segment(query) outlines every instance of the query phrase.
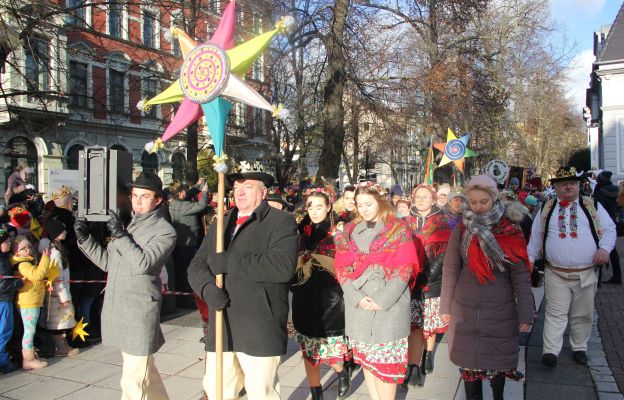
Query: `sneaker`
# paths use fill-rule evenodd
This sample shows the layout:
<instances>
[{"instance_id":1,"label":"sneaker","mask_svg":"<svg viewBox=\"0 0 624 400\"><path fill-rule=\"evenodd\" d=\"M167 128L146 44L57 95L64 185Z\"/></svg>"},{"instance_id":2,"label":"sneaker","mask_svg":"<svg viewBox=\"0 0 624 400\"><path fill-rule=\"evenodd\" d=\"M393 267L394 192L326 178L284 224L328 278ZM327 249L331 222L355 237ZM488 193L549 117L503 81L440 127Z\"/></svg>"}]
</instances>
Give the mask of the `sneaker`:
<instances>
[{"instance_id":1,"label":"sneaker","mask_svg":"<svg viewBox=\"0 0 624 400\"><path fill-rule=\"evenodd\" d=\"M549 367L556 367L557 363L557 356L551 353L547 353L542 355L542 364Z\"/></svg>"},{"instance_id":2,"label":"sneaker","mask_svg":"<svg viewBox=\"0 0 624 400\"><path fill-rule=\"evenodd\" d=\"M588 358L585 351L574 351L573 354L573 358L575 362L582 365L586 365L588 362Z\"/></svg>"}]
</instances>

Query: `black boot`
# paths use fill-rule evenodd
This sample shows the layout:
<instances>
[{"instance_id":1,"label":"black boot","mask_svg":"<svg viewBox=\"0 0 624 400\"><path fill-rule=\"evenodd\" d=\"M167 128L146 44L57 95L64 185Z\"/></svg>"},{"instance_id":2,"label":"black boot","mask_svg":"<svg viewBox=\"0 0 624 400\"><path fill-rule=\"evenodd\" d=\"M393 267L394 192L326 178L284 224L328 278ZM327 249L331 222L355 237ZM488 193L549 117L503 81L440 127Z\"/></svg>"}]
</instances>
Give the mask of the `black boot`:
<instances>
[{"instance_id":1,"label":"black boot","mask_svg":"<svg viewBox=\"0 0 624 400\"><path fill-rule=\"evenodd\" d=\"M430 374L433 372L434 368L434 361L435 353L432 351L426 351L425 359L424 364L424 369L426 374Z\"/></svg>"},{"instance_id":2,"label":"black boot","mask_svg":"<svg viewBox=\"0 0 624 400\"><path fill-rule=\"evenodd\" d=\"M348 394L350 389L351 381L350 374L347 366L342 371L338 373L338 398L341 399L345 398Z\"/></svg>"},{"instance_id":3,"label":"black boot","mask_svg":"<svg viewBox=\"0 0 624 400\"><path fill-rule=\"evenodd\" d=\"M478 379L474 381L464 381L465 390L466 394L466 400L483 400L482 381Z\"/></svg>"},{"instance_id":4,"label":"black boot","mask_svg":"<svg viewBox=\"0 0 624 400\"><path fill-rule=\"evenodd\" d=\"M421 373L421 367L413 364L408 365L408 370L404 384L412 386L422 386L424 385Z\"/></svg>"},{"instance_id":5,"label":"black boot","mask_svg":"<svg viewBox=\"0 0 624 400\"><path fill-rule=\"evenodd\" d=\"M499 374L490 380L490 384L492 389L493 395L493 400L504 400L504 389L506 378L505 374Z\"/></svg>"},{"instance_id":6,"label":"black boot","mask_svg":"<svg viewBox=\"0 0 624 400\"><path fill-rule=\"evenodd\" d=\"M355 362L353 358L352 358L346 363L346 368L348 369L350 378L352 378L354 373L355 373L361 369L361 365L356 363Z\"/></svg>"},{"instance_id":7,"label":"black boot","mask_svg":"<svg viewBox=\"0 0 624 400\"><path fill-rule=\"evenodd\" d=\"M318 386L314 387L310 387L311 394L312 398L312 400L323 400L323 390L321 386Z\"/></svg>"}]
</instances>

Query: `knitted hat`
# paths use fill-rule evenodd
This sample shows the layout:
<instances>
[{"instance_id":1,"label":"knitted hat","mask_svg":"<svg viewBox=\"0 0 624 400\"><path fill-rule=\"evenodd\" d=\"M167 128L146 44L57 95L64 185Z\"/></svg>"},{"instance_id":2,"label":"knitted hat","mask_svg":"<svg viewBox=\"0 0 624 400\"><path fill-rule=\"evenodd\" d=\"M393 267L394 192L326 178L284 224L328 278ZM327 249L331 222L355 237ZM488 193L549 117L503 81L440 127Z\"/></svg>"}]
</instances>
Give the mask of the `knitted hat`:
<instances>
[{"instance_id":1,"label":"knitted hat","mask_svg":"<svg viewBox=\"0 0 624 400\"><path fill-rule=\"evenodd\" d=\"M537 198L532 195L528 195L525 200L525 202L527 205L534 206L534 207L538 205L538 201Z\"/></svg>"},{"instance_id":2,"label":"knitted hat","mask_svg":"<svg viewBox=\"0 0 624 400\"><path fill-rule=\"evenodd\" d=\"M47 235L50 240L54 240L64 231L66 231L66 227L62 222L54 218L50 218L45 221L44 227Z\"/></svg>"},{"instance_id":3,"label":"knitted hat","mask_svg":"<svg viewBox=\"0 0 624 400\"><path fill-rule=\"evenodd\" d=\"M396 184L390 188L390 194L391 196L395 195L402 196L403 194L403 190L401 186L402 185Z\"/></svg>"},{"instance_id":4,"label":"knitted hat","mask_svg":"<svg viewBox=\"0 0 624 400\"><path fill-rule=\"evenodd\" d=\"M26 227L25 225L30 221L31 217L30 213L24 208L20 206L12 208L9 212L10 221L14 226L19 227Z\"/></svg>"},{"instance_id":5,"label":"knitted hat","mask_svg":"<svg viewBox=\"0 0 624 400\"><path fill-rule=\"evenodd\" d=\"M451 191L448 195L448 201L450 202L454 199L459 197L460 198L464 200L466 199L465 195L461 192L457 190L453 190L455 191Z\"/></svg>"},{"instance_id":6,"label":"knitted hat","mask_svg":"<svg viewBox=\"0 0 624 400\"><path fill-rule=\"evenodd\" d=\"M515 185L519 185L520 183L519 179L516 177L512 177L510 180L510 186Z\"/></svg>"},{"instance_id":7,"label":"knitted hat","mask_svg":"<svg viewBox=\"0 0 624 400\"><path fill-rule=\"evenodd\" d=\"M496 201L499 192L498 191L496 182L490 177L486 175L478 175L471 178L469 182L466 185L465 192L467 192L475 186L483 187L487 188L492 196L493 200Z\"/></svg>"},{"instance_id":8,"label":"knitted hat","mask_svg":"<svg viewBox=\"0 0 624 400\"><path fill-rule=\"evenodd\" d=\"M450 185L446 183L441 185L440 185L437 191L437 195L447 195L450 193L451 189Z\"/></svg>"}]
</instances>

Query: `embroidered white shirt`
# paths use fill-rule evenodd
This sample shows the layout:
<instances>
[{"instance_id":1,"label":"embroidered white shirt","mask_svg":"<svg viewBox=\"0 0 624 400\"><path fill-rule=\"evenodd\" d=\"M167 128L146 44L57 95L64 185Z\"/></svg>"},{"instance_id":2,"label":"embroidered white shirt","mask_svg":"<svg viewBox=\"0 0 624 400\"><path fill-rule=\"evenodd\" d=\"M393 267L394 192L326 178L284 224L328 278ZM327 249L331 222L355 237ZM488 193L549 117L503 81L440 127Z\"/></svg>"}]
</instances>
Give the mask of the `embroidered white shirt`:
<instances>
[{"instance_id":1,"label":"embroidered white shirt","mask_svg":"<svg viewBox=\"0 0 624 400\"><path fill-rule=\"evenodd\" d=\"M548 227L546 246L546 260L555 265L565 267L583 267L592 265L597 250L590 226L590 222L580 206L577 207L577 218L578 222L577 237L573 239L570 235L570 205L564 209L564 217L567 234L565 238L560 238L558 221L560 204L560 199L552 212ZM598 204L597 212L603 234L598 246L610 253L614 249L616 238L616 231L614 223L602 205ZM542 258L543 243L541 235L542 225L541 210L539 210L534 219L528 249L530 263Z\"/></svg>"}]
</instances>

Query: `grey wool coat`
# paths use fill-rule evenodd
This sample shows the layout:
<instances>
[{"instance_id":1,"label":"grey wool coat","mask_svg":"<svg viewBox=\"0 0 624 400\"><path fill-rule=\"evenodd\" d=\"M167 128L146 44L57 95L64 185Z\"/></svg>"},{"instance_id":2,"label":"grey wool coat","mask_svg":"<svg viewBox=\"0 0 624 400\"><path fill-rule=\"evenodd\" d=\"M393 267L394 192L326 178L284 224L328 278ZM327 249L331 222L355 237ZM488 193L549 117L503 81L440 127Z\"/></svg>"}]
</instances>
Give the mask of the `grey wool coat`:
<instances>
[{"instance_id":1,"label":"grey wool coat","mask_svg":"<svg viewBox=\"0 0 624 400\"><path fill-rule=\"evenodd\" d=\"M223 310L223 347L225 352L240 352L257 357L267 357L285 354L287 349L287 323L289 308L288 300L289 286L294 276L297 258L297 238L296 225L293 216L283 211L273 208L263 201L253 212L248 220L232 236L239 210L233 209L225 215L224 247L227 255L228 272L224 278L224 289L230 298L230 305ZM216 223L213 222L202 244L191 263L188 272L189 283L197 295L203 298L204 287L215 284L215 276L209 267L216 248ZM209 308L209 328L206 332L205 342L207 351L214 352L215 340L215 309Z\"/></svg>"},{"instance_id":2,"label":"grey wool coat","mask_svg":"<svg viewBox=\"0 0 624 400\"><path fill-rule=\"evenodd\" d=\"M150 213L142 214L134 214L127 228L129 236L112 240L106 248L98 244L92 236L78 246L99 268L108 273L101 319L103 344L119 348L123 352L138 356L146 356L155 353L165 342L160 326L160 310L162 298L159 274L173 250L176 242L176 233L172 225L163 218L163 209L160 207Z\"/></svg>"},{"instance_id":3,"label":"grey wool coat","mask_svg":"<svg viewBox=\"0 0 624 400\"><path fill-rule=\"evenodd\" d=\"M349 339L361 341L371 344L380 344L398 340L407 337L410 332L410 302L411 294L408 282L394 275L387 279L381 266L371 264L360 276L353 280L348 280L342 284L345 307L345 334ZM382 231L383 223L379 222L375 228L364 230L367 223L363 222L355 226L351 234L360 252L368 254L370 244ZM370 311L359 308L358 303L366 296L372 298L382 311ZM409 234L406 227L406 234Z\"/></svg>"},{"instance_id":4,"label":"grey wool coat","mask_svg":"<svg viewBox=\"0 0 624 400\"><path fill-rule=\"evenodd\" d=\"M517 367L519 344L519 322L533 324L535 312L532 292L530 286L530 275L522 261L513 264L504 271L494 269L493 274L496 279L481 285L476 277L463 262L461 254L461 230L459 224L453 231L449 240L443 268L440 314L451 314L451 320L448 332L449 356L453 363L464 368L495 370L502 371Z\"/></svg>"}]
</instances>

